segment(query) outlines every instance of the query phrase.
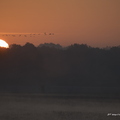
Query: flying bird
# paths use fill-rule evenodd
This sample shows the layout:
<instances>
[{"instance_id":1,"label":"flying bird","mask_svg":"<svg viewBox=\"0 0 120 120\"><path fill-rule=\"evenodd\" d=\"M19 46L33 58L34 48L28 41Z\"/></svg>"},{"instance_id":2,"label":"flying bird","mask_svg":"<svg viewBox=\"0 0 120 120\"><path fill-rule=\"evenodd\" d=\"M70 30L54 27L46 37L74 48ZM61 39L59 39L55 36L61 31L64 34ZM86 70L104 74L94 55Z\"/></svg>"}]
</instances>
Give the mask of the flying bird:
<instances>
[{"instance_id":1,"label":"flying bird","mask_svg":"<svg viewBox=\"0 0 120 120\"><path fill-rule=\"evenodd\" d=\"M47 35L45 31L44 34L45 35Z\"/></svg>"}]
</instances>

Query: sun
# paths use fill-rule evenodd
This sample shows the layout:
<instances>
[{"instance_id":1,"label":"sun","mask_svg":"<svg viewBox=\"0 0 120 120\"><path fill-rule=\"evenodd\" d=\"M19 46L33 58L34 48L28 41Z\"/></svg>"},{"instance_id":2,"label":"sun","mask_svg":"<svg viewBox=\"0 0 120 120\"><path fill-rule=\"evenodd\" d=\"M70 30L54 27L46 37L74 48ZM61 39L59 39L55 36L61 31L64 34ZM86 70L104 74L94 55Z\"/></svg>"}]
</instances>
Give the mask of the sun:
<instances>
[{"instance_id":1,"label":"sun","mask_svg":"<svg viewBox=\"0 0 120 120\"><path fill-rule=\"evenodd\" d=\"M6 48L10 48L9 47L8 43L1 39L0 40L0 47Z\"/></svg>"}]
</instances>

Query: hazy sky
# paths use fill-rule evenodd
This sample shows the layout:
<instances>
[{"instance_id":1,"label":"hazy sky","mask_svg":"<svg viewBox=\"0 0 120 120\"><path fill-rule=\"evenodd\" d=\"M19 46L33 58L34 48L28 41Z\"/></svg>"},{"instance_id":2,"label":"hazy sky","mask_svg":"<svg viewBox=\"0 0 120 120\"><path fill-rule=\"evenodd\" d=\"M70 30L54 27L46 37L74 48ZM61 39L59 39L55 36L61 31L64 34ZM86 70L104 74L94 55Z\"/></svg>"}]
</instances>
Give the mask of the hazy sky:
<instances>
[{"instance_id":1,"label":"hazy sky","mask_svg":"<svg viewBox=\"0 0 120 120\"><path fill-rule=\"evenodd\" d=\"M59 43L60 44L66 46L74 43L87 44L91 46L100 46L98 47L109 46L120 45L120 0L0 0L0 33L9 33L7 34L14 33L42 33L46 32L48 33L52 32L56 34L52 36L39 35L41 36L31 37L18 37L4 36L0 35L0 38L5 40L6 41L10 44L16 43L17 44L25 44L26 42L30 42L36 45L39 45L40 43L49 42Z\"/></svg>"}]
</instances>

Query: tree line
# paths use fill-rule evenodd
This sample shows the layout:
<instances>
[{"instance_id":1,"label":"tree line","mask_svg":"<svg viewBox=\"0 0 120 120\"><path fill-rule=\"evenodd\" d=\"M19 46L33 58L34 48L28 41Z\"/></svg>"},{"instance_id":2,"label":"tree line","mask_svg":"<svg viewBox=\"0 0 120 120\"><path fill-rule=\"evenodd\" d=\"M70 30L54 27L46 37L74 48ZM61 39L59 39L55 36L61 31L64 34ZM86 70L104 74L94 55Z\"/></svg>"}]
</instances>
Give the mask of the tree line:
<instances>
[{"instance_id":1,"label":"tree line","mask_svg":"<svg viewBox=\"0 0 120 120\"><path fill-rule=\"evenodd\" d=\"M8 48L0 48L0 91L3 92L38 92L45 93L45 88L47 91L47 87L54 86L74 87L73 86L77 88L80 87L97 88L97 87L102 88L101 89L105 87L114 88L119 88L120 82L120 47L118 46L109 48L109 49L94 48L89 46L85 44L74 44L64 48L58 44L48 43L42 44L37 47L35 46L31 43L26 43L25 45L21 46L22 45L13 44Z\"/></svg>"}]
</instances>

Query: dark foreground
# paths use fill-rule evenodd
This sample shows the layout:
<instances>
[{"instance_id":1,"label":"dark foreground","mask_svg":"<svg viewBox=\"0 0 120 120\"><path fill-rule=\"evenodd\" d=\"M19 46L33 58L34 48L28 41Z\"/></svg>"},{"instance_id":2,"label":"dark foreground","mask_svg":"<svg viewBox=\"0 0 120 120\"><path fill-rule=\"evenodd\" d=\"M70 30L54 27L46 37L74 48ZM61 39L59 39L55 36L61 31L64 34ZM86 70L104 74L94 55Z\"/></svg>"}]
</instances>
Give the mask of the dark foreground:
<instances>
[{"instance_id":1,"label":"dark foreground","mask_svg":"<svg viewBox=\"0 0 120 120\"><path fill-rule=\"evenodd\" d=\"M33 95L27 94L0 94L0 120L120 120L120 99L102 98L86 98L78 96L65 96L51 95L47 95L31 94Z\"/></svg>"}]
</instances>

